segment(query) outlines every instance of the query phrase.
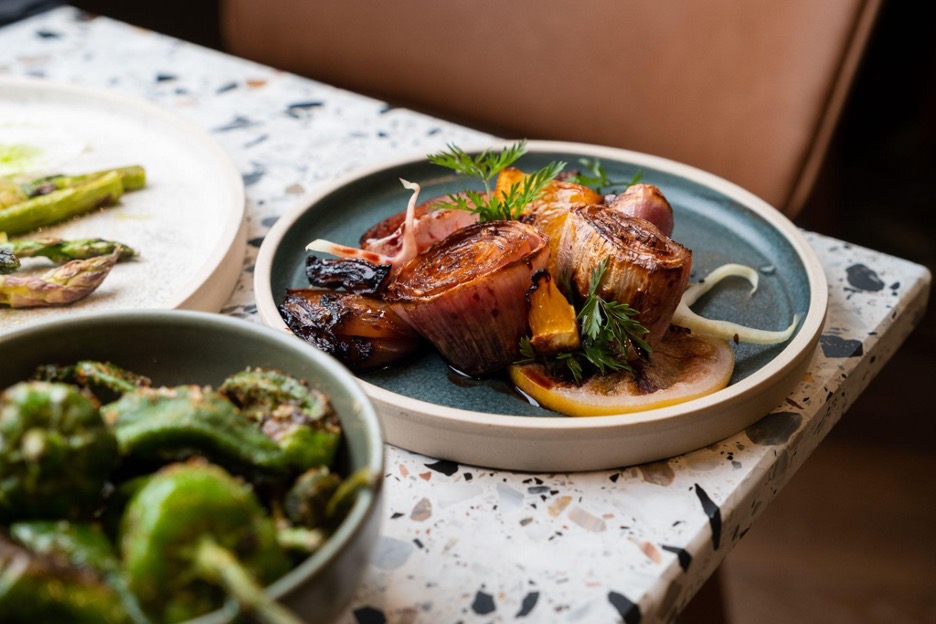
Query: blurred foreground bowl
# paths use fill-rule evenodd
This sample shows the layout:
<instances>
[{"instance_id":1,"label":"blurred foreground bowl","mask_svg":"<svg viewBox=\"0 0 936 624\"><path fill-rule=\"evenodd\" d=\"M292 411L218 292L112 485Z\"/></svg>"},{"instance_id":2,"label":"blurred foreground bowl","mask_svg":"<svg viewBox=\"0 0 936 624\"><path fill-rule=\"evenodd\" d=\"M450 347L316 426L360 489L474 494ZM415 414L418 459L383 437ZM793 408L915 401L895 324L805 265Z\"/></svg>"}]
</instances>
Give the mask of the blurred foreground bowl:
<instances>
[{"instance_id":1,"label":"blurred foreground bowl","mask_svg":"<svg viewBox=\"0 0 936 624\"><path fill-rule=\"evenodd\" d=\"M246 321L216 314L182 311L135 311L102 313L34 325L0 336L0 390L31 376L39 364L70 364L83 359L108 361L151 378L154 385L200 384L218 387L225 377L248 367L271 367L305 380L329 397L341 421L344 433L336 467L343 476L366 466L374 476L372 487L361 490L348 516L321 549L267 588L268 593L310 623L330 622L343 612L366 569L377 540L381 515L384 457L382 433L374 408L354 377L338 361L289 334ZM188 622L192 624L218 624L231 621L237 614L233 605Z\"/></svg>"}]
</instances>

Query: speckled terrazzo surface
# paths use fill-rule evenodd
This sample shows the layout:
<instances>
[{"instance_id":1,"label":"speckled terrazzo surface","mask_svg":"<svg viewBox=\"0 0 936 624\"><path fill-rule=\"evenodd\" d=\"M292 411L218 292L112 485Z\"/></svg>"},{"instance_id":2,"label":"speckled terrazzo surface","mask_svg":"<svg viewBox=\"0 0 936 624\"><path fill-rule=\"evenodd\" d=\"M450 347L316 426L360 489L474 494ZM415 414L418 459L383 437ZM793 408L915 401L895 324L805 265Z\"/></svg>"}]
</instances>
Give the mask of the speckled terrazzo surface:
<instances>
[{"instance_id":1,"label":"speckled terrazzo surface","mask_svg":"<svg viewBox=\"0 0 936 624\"><path fill-rule=\"evenodd\" d=\"M388 448L385 518L379 547L341 624L377 624L383 622L651 622L672 620L905 339L923 313L931 277L923 267L830 238L805 233L825 267L830 297L828 317L813 365L787 400L749 429L711 447L663 462L592 473L532 474L490 471ZM91 20L66 7L0 30L0 74L39 77L110 89L149 100L203 128L232 156L247 186L248 246L242 277L223 313L256 321L250 273L258 246L274 221L309 192L354 169L407 153L432 151L447 144L483 141L484 135L310 81L101 18Z\"/></svg>"}]
</instances>

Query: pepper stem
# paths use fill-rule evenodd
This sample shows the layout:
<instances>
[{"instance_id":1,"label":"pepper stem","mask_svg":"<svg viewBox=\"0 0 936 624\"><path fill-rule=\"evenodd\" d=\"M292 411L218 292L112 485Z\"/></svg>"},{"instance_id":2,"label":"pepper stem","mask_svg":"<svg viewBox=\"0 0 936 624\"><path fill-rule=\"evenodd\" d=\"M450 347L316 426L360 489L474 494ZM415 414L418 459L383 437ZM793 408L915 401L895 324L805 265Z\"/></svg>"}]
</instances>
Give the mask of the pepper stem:
<instances>
[{"instance_id":1,"label":"pepper stem","mask_svg":"<svg viewBox=\"0 0 936 624\"><path fill-rule=\"evenodd\" d=\"M297 616L269 597L253 577L229 550L221 546L211 537L203 537L195 550L194 564L204 580L217 583L239 604L242 609L253 613L268 624L304 624Z\"/></svg>"}]
</instances>

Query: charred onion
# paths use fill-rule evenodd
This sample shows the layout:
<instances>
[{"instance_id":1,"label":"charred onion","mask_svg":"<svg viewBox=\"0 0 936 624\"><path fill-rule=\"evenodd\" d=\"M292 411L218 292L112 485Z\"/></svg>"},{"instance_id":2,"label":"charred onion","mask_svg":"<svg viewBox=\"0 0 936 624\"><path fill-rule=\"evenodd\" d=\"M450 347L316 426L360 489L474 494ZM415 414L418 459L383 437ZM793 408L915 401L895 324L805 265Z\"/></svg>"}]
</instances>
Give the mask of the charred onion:
<instances>
[{"instance_id":1,"label":"charred onion","mask_svg":"<svg viewBox=\"0 0 936 624\"><path fill-rule=\"evenodd\" d=\"M282 317L292 332L309 343L336 357L352 370L359 370L380 367L399 359L419 348L422 343L421 337L414 331L386 304L378 299L350 293L313 289L290 289L279 309Z\"/></svg>"},{"instance_id":2,"label":"charred onion","mask_svg":"<svg viewBox=\"0 0 936 624\"><path fill-rule=\"evenodd\" d=\"M400 267L387 288L384 298L402 318L430 341L453 367L471 376L483 376L501 369L517 358L519 341L528 331L526 293L530 286L532 274L546 266L548 255L547 237L534 227L515 221L491 221L462 228Z\"/></svg>"},{"instance_id":3,"label":"charred onion","mask_svg":"<svg viewBox=\"0 0 936 624\"><path fill-rule=\"evenodd\" d=\"M591 275L607 258L607 268L596 291L597 295L606 300L627 304L638 312L637 319L649 332L644 339L652 348L658 344L669 327L672 316L688 283L692 258L691 251L663 234L657 227L644 219L629 217L604 205L590 205L574 209L567 219L558 251L557 268L559 275L568 276L570 285L578 297L583 298L588 295Z\"/></svg>"}]
</instances>

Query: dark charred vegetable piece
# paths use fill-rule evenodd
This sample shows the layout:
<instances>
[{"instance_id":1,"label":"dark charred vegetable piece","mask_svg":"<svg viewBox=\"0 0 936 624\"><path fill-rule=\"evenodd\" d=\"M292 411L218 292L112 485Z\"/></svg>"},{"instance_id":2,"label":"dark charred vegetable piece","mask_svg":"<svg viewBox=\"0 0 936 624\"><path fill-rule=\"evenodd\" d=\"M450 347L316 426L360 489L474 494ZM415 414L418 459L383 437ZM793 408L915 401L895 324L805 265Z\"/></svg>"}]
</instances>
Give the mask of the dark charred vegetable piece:
<instances>
[{"instance_id":1,"label":"dark charred vegetable piece","mask_svg":"<svg viewBox=\"0 0 936 624\"><path fill-rule=\"evenodd\" d=\"M356 258L320 259L314 255L309 255L306 260L306 274L311 286L315 287L333 289L343 289L348 292L364 295L374 295L380 291L389 274L391 266L387 264L374 264L365 260Z\"/></svg>"},{"instance_id":2,"label":"dark charred vegetable piece","mask_svg":"<svg viewBox=\"0 0 936 624\"><path fill-rule=\"evenodd\" d=\"M0 622L7 624L63 623L76 624L132 624L118 593L89 567L70 566L64 559L35 553L0 534Z\"/></svg>"},{"instance_id":3,"label":"dark charred vegetable piece","mask_svg":"<svg viewBox=\"0 0 936 624\"><path fill-rule=\"evenodd\" d=\"M17 541L33 553L66 561L72 567L90 569L117 593L130 620L136 624L149 624L150 620L143 613L136 598L130 590L123 576L120 562L112 544L103 531L93 524L59 521L40 520L13 523L9 528L10 535Z\"/></svg>"},{"instance_id":4,"label":"dark charred vegetable piece","mask_svg":"<svg viewBox=\"0 0 936 624\"><path fill-rule=\"evenodd\" d=\"M12 521L21 519L78 517L87 506L98 500L104 483L117 460L117 443L112 432L104 425L95 400L77 387L65 384L36 381L18 383L0 394L0 521Z\"/></svg>"},{"instance_id":5,"label":"dark charred vegetable piece","mask_svg":"<svg viewBox=\"0 0 936 624\"><path fill-rule=\"evenodd\" d=\"M216 465L202 463L187 463L168 466L156 473L130 501L123 519L120 547L129 584L146 611L160 622L176 622L189 619L221 607L227 595L237 601L243 610L252 612L269 623L299 623L298 619L270 599L260 588L286 572L289 567L287 558L277 542L275 528L250 489Z\"/></svg>"},{"instance_id":6,"label":"dark charred vegetable piece","mask_svg":"<svg viewBox=\"0 0 936 624\"><path fill-rule=\"evenodd\" d=\"M260 430L278 444L284 451L291 466L298 471L332 464L341 438L340 423L326 396L317 390L310 388L305 382L277 370L253 368L242 371L227 378L219 388L220 394L238 406L243 414L259 425Z\"/></svg>"},{"instance_id":7,"label":"dark charred vegetable piece","mask_svg":"<svg viewBox=\"0 0 936 624\"><path fill-rule=\"evenodd\" d=\"M284 320L293 333L318 348L334 356L354 371L379 368L406 356L420 348L424 344L420 335L402 320L390 306L377 298L348 293L311 289L293 289L288 291L279 310Z\"/></svg>"},{"instance_id":8,"label":"dark charred vegetable piece","mask_svg":"<svg viewBox=\"0 0 936 624\"><path fill-rule=\"evenodd\" d=\"M104 388L120 394L151 386L151 379L120 367L109 362L82 360L71 366L43 365L37 368L34 377L41 380L71 383L94 390L99 387Z\"/></svg>"},{"instance_id":9,"label":"dark charred vegetable piece","mask_svg":"<svg viewBox=\"0 0 936 624\"><path fill-rule=\"evenodd\" d=\"M287 474L290 468L287 455L275 442L260 431L256 425L243 417L235 405L211 389L191 385L172 388L138 389L103 407L102 414L115 431L121 455L134 462L144 465L160 465L194 456L202 456L237 473L261 477L275 477Z\"/></svg>"},{"instance_id":10,"label":"dark charred vegetable piece","mask_svg":"<svg viewBox=\"0 0 936 624\"><path fill-rule=\"evenodd\" d=\"M21 264L17 256L10 250L4 248L4 244L0 242L0 275L6 275L14 272L20 268Z\"/></svg>"},{"instance_id":11,"label":"dark charred vegetable piece","mask_svg":"<svg viewBox=\"0 0 936 624\"><path fill-rule=\"evenodd\" d=\"M34 240L21 240L0 242L0 256L6 251L16 254L19 258L36 257L44 257L59 265L72 260L85 259L117 253L117 261L129 260L137 254L131 247L118 242L97 238L65 240L56 238L47 238Z\"/></svg>"}]
</instances>

